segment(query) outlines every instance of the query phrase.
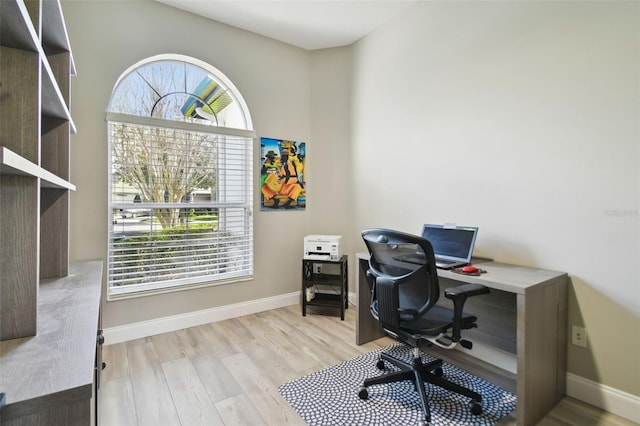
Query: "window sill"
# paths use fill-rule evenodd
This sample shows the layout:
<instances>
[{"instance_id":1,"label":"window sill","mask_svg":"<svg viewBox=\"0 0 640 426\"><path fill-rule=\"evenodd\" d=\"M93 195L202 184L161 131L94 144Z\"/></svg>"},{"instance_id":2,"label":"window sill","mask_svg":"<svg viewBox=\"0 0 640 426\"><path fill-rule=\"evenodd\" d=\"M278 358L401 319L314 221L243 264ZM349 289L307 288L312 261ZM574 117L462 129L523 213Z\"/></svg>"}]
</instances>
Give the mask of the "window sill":
<instances>
[{"instance_id":1,"label":"window sill","mask_svg":"<svg viewBox=\"0 0 640 426\"><path fill-rule=\"evenodd\" d=\"M233 278L222 280L201 282L195 283L189 283L177 285L173 285L160 288L138 289L123 289L127 286L120 287L114 292L110 289L108 289L106 302L115 302L123 300L145 297L169 293L191 290L235 283L254 280L252 275Z\"/></svg>"}]
</instances>

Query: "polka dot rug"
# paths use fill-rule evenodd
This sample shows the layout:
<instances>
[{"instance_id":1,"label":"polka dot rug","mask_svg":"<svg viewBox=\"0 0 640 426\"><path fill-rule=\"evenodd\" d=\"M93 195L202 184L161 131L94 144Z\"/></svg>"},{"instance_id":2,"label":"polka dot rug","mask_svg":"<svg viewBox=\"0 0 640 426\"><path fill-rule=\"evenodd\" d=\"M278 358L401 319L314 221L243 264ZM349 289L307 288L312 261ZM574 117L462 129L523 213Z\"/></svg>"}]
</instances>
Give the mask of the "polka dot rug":
<instances>
[{"instance_id":1,"label":"polka dot rug","mask_svg":"<svg viewBox=\"0 0 640 426\"><path fill-rule=\"evenodd\" d=\"M373 351L285 384L279 388L280 393L308 424L312 426L415 425L424 419L419 397L410 380L391 384L373 385L368 388L369 396L368 400L361 400L357 394L364 380L384 373L376 368L380 351L384 351L404 360L412 360L412 348L402 344L394 344L387 347ZM474 376L448 363L443 363L443 378L471 389L481 394L483 413L477 416L470 412L468 398L429 384L426 386L431 414L431 426L446 425L450 426L471 425L476 426L493 425L516 409L516 396L484 380ZM423 363L434 359L430 356L423 354ZM395 368L386 363L388 368Z\"/></svg>"}]
</instances>

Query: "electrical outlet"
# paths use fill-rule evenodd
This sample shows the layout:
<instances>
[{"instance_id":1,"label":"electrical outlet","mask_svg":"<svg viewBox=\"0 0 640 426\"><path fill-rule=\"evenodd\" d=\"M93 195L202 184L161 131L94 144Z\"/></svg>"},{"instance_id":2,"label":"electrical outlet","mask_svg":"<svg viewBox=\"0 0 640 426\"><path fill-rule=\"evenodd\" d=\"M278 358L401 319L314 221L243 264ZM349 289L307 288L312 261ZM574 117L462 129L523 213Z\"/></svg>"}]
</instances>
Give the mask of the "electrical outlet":
<instances>
[{"instance_id":1,"label":"electrical outlet","mask_svg":"<svg viewBox=\"0 0 640 426\"><path fill-rule=\"evenodd\" d=\"M571 343L574 345L582 347L587 349L587 337L586 328L577 326L572 326L572 330Z\"/></svg>"},{"instance_id":2,"label":"electrical outlet","mask_svg":"<svg viewBox=\"0 0 640 426\"><path fill-rule=\"evenodd\" d=\"M315 265L315 273L317 274L321 274L321 271L322 265Z\"/></svg>"}]
</instances>

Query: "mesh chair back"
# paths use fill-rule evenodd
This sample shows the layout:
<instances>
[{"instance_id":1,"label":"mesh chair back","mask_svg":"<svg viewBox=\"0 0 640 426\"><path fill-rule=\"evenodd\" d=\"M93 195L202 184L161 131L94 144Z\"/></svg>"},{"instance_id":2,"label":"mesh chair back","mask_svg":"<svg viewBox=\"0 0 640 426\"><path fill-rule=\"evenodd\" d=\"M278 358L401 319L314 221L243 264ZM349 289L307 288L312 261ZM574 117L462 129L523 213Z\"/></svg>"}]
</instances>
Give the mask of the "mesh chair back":
<instances>
[{"instance_id":1,"label":"mesh chair back","mask_svg":"<svg viewBox=\"0 0 640 426\"><path fill-rule=\"evenodd\" d=\"M393 296L378 294L375 287L372 302L372 310L375 309L374 315L384 313L384 317L379 318L383 325L395 326L402 317L397 311L393 304L397 303L398 307L403 309L416 311L417 316L421 316L433 306L438 300L440 293L432 245L427 240L417 236L387 229L369 229L362 232L362 236L370 253L369 270L376 280L387 284L391 282L397 286L397 302ZM382 297L390 302L382 304ZM393 290L384 290L379 291L386 293ZM397 318L387 318L392 314Z\"/></svg>"}]
</instances>

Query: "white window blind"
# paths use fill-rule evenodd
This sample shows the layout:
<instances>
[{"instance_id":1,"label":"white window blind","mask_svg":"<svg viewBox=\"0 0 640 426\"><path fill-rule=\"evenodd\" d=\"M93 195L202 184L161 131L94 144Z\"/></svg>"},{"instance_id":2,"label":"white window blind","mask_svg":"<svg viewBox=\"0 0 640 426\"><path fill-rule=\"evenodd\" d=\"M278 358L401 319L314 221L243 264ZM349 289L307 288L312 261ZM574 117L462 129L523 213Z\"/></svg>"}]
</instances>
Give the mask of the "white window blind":
<instances>
[{"instance_id":1,"label":"white window blind","mask_svg":"<svg viewBox=\"0 0 640 426\"><path fill-rule=\"evenodd\" d=\"M253 273L252 182L253 132L199 124L108 113L109 138L111 156L109 189L111 218L108 273L109 295L115 297L182 286L189 286L250 278Z\"/></svg>"}]
</instances>

